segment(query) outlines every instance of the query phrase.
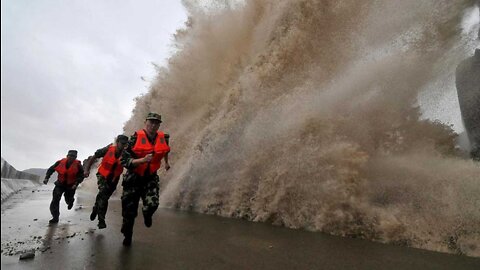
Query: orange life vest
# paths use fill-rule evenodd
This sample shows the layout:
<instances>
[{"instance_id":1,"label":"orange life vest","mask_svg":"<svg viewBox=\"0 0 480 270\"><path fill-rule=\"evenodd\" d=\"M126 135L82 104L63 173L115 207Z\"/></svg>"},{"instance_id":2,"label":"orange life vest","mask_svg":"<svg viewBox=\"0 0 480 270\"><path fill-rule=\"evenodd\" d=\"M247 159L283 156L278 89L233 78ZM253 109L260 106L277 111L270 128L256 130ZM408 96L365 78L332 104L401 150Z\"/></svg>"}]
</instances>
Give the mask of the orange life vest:
<instances>
[{"instance_id":1,"label":"orange life vest","mask_svg":"<svg viewBox=\"0 0 480 270\"><path fill-rule=\"evenodd\" d=\"M123 171L123 168L120 162L120 157L118 158L115 157L116 147L117 146L111 145L103 158L98 170L98 174L99 173L108 180L109 176L113 178L111 179L114 181L118 180Z\"/></svg>"},{"instance_id":2,"label":"orange life vest","mask_svg":"<svg viewBox=\"0 0 480 270\"><path fill-rule=\"evenodd\" d=\"M67 170L66 166L67 162L67 158L65 158L61 160L60 159L60 163L55 167L55 170L58 174L58 179L60 183L68 186L72 186L77 183L76 182L77 174L79 171L79 166L81 166L80 161L75 159Z\"/></svg>"},{"instance_id":3,"label":"orange life vest","mask_svg":"<svg viewBox=\"0 0 480 270\"><path fill-rule=\"evenodd\" d=\"M150 162L137 165L137 166L134 170L135 173L141 176L144 176L148 169L149 174L154 174L160 168L161 164L161 159L170 151L170 147L167 145L164 134L163 132L157 132L157 136L154 145L150 143L144 130L140 130L136 132L137 136L136 142L132 150L135 154L137 158L142 158L149 154L153 154L153 158Z\"/></svg>"}]
</instances>

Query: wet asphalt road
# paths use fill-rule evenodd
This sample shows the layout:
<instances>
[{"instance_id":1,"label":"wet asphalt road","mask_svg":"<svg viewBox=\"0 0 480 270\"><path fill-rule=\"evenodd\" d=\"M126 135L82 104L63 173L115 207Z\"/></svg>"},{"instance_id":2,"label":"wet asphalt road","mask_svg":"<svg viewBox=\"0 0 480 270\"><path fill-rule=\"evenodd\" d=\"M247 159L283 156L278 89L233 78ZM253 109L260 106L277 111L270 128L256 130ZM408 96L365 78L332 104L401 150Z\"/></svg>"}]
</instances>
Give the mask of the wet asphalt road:
<instances>
[{"instance_id":1,"label":"wet asphalt road","mask_svg":"<svg viewBox=\"0 0 480 270\"><path fill-rule=\"evenodd\" d=\"M81 190L77 192L74 208L68 212L63 199L61 203L61 212L59 225L48 226L50 215L48 208L53 188L52 184L18 192L2 204L1 223L2 269L230 269L423 269L480 269L480 258L474 258L433 252L376 243L358 239L348 239L315 233L270 226L270 225L165 209L158 210L154 216L153 227L145 228L141 214L135 226L132 246L127 248L122 246L123 237L120 232L121 220L121 208L119 198L112 198L107 215L107 229L98 230L95 222L88 220L95 195ZM31 249L35 250L35 257L27 260L18 260L21 254Z\"/></svg>"}]
</instances>

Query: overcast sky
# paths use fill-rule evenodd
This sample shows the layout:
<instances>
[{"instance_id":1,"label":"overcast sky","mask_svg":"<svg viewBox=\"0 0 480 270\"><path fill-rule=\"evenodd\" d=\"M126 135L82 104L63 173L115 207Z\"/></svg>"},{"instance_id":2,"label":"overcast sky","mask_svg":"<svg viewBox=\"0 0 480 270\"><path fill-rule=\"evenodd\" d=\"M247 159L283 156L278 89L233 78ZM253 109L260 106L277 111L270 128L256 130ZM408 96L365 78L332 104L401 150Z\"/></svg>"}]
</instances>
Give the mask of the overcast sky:
<instances>
[{"instance_id":1,"label":"overcast sky","mask_svg":"<svg viewBox=\"0 0 480 270\"><path fill-rule=\"evenodd\" d=\"M1 0L1 156L18 170L33 168L46 168L65 156L69 149L77 149L79 153L78 159L82 160L93 154L95 150L113 141L114 137L122 132L123 123L128 120L134 105L133 98L146 92L155 72L152 62L164 66L167 58L173 53L172 36L176 29L183 27L187 18L186 11L178 0L107 1L79 0Z\"/></svg>"}]
</instances>

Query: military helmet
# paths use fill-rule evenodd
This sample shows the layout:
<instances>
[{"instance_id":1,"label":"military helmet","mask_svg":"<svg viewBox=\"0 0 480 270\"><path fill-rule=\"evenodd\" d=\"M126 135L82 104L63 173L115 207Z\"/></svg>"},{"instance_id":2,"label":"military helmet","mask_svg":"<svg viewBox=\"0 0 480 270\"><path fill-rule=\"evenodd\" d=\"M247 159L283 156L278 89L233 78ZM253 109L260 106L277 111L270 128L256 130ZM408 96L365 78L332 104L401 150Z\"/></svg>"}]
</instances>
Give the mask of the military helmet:
<instances>
[{"instance_id":1,"label":"military helmet","mask_svg":"<svg viewBox=\"0 0 480 270\"><path fill-rule=\"evenodd\" d=\"M78 154L77 150L69 150L67 154L67 156L77 157L77 152Z\"/></svg>"},{"instance_id":2,"label":"military helmet","mask_svg":"<svg viewBox=\"0 0 480 270\"><path fill-rule=\"evenodd\" d=\"M124 135L118 135L116 139L116 142L124 143L124 144L128 142L128 137Z\"/></svg>"},{"instance_id":3,"label":"military helmet","mask_svg":"<svg viewBox=\"0 0 480 270\"><path fill-rule=\"evenodd\" d=\"M151 112L147 114L146 120L157 120L161 122L162 122L161 119L161 115L157 113L153 112Z\"/></svg>"}]
</instances>

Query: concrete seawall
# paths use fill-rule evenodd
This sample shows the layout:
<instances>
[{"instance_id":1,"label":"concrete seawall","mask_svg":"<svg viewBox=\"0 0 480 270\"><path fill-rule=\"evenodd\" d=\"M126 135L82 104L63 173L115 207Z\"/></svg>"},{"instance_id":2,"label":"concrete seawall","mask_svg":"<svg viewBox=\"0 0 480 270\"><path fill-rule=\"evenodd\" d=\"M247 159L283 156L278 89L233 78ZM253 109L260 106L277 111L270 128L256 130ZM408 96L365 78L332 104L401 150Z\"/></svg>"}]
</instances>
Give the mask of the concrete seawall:
<instances>
[{"instance_id":1,"label":"concrete seawall","mask_svg":"<svg viewBox=\"0 0 480 270\"><path fill-rule=\"evenodd\" d=\"M26 179L13 179L1 178L1 203L2 203L12 195L17 192L25 188L35 187L36 186L40 185L39 182L34 181Z\"/></svg>"},{"instance_id":2,"label":"concrete seawall","mask_svg":"<svg viewBox=\"0 0 480 270\"><path fill-rule=\"evenodd\" d=\"M20 171L17 170L5 160L1 157L1 178L18 179L24 179L33 180L38 182L40 180L40 176Z\"/></svg>"},{"instance_id":3,"label":"concrete seawall","mask_svg":"<svg viewBox=\"0 0 480 270\"><path fill-rule=\"evenodd\" d=\"M13 194L23 189L40 185L40 176L20 171L17 170L1 157L1 201L2 203Z\"/></svg>"}]
</instances>

